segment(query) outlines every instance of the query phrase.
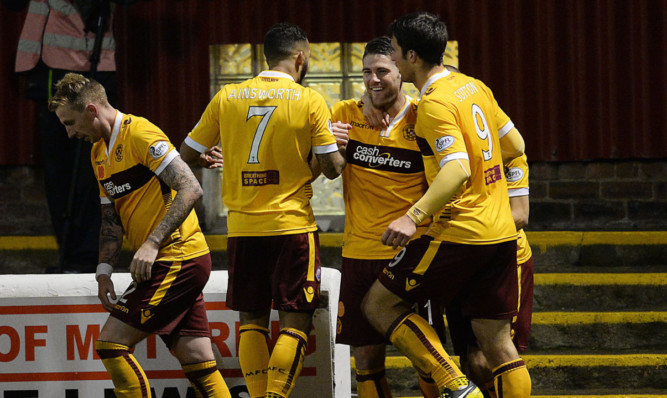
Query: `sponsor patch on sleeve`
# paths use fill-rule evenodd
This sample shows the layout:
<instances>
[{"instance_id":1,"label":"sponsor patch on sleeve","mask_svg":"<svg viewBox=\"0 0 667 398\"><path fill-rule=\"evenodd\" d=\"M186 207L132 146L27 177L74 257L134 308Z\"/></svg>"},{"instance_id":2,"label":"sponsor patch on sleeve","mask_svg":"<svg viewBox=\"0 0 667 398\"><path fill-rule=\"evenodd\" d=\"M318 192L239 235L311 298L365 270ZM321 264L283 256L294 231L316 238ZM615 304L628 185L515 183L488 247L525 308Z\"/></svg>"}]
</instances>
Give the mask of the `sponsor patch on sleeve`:
<instances>
[{"instance_id":1,"label":"sponsor patch on sleeve","mask_svg":"<svg viewBox=\"0 0 667 398\"><path fill-rule=\"evenodd\" d=\"M164 156L169 150L169 144L165 141L160 141L155 143L149 148L149 152L151 156L155 159L158 159Z\"/></svg>"},{"instance_id":2,"label":"sponsor patch on sleeve","mask_svg":"<svg viewBox=\"0 0 667 398\"><path fill-rule=\"evenodd\" d=\"M522 169L518 167L514 167L506 170L505 174L507 182L515 182L520 181L523 177L524 173Z\"/></svg>"},{"instance_id":3,"label":"sponsor patch on sleeve","mask_svg":"<svg viewBox=\"0 0 667 398\"><path fill-rule=\"evenodd\" d=\"M435 148L437 152L441 152L448 148L454 143L455 139L453 136L442 136L444 137L440 137L435 140Z\"/></svg>"}]
</instances>

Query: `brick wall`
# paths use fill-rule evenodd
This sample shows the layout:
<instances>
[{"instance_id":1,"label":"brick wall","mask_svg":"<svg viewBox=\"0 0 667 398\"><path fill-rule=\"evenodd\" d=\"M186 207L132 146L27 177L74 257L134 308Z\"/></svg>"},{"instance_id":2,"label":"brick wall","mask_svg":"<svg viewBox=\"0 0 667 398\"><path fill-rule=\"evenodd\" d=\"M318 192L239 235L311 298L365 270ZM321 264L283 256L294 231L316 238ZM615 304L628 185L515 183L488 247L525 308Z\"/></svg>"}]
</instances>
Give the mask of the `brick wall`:
<instances>
[{"instance_id":1,"label":"brick wall","mask_svg":"<svg viewBox=\"0 0 667 398\"><path fill-rule=\"evenodd\" d=\"M44 175L41 168L30 166L0 166L0 235L53 235L53 230L47 205L44 185Z\"/></svg>"},{"instance_id":2,"label":"brick wall","mask_svg":"<svg viewBox=\"0 0 667 398\"><path fill-rule=\"evenodd\" d=\"M667 230L667 161L654 161L581 162L555 163L536 162L530 165L531 207L529 230ZM52 235L52 231L46 202L41 168L26 166L1 166L0 171L0 235Z\"/></svg>"},{"instance_id":3,"label":"brick wall","mask_svg":"<svg viewBox=\"0 0 667 398\"><path fill-rule=\"evenodd\" d=\"M533 230L649 230L666 229L667 225L667 161L623 161L621 162L600 162L534 163L530 165L530 198L531 203L530 222L528 229Z\"/></svg>"}]
</instances>

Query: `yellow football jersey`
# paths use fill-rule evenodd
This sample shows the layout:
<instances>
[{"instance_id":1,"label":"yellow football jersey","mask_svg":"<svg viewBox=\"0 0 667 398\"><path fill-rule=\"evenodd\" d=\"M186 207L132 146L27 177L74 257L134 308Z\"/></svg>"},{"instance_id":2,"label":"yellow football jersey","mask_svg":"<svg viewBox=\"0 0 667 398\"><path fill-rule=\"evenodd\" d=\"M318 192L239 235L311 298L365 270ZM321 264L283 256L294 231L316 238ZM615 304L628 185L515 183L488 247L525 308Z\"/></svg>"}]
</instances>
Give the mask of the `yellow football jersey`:
<instances>
[{"instance_id":1,"label":"yellow football jersey","mask_svg":"<svg viewBox=\"0 0 667 398\"><path fill-rule=\"evenodd\" d=\"M498 136L514 127L509 118L499 107L490 90L480 81L465 75L446 70L431 77L422 88L416 127L417 136L423 138L421 144L427 176L429 183L445 163L459 159L467 159L470 164L471 175L467 181L448 203L434 215L434 220L428 233L438 240L468 244L492 244L516 239L517 233L511 214Z\"/></svg>"},{"instance_id":2,"label":"yellow football jersey","mask_svg":"<svg viewBox=\"0 0 667 398\"><path fill-rule=\"evenodd\" d=\"M338 150L331 128L330 112L323 97L319 93L295 83L291 76L277 71L264 71L256 77L239 84L228 84L219 91L208 105L199 122L186 138L185 143L201 153L220 142L224 161L222 185L223 200L228 209L228 236L263 236L304 233L317 229L309 201L312 195L311 180L313 176L308 163L309 153L320 154L333 152Z\"/></svg>"},{"instance_id":3,"label":"yellow football jersey","mask_svg":"<svg viewBox=\"0 0 667 398\"><path fill-rule=\"evenodd\" d=\"M525 154L520 157L516 158L505 164L505 174L508 186L509 197L529 196L529 169L526 156ZM519 237L517 241L517 262L521 264L529 260L532 255L531 249L525 233L523 229L519 231Z\"/></svg>"},{"instance_id":4,"label":"yellow football jersey","mask_svg":"<svg viewBox=\"0 0 667 398\"><path fill-rule=\"evenodd\" d=\"M125 238L134 250L138 249L161 221L169 208L176 193L160 180L158 176L178 154L166 135L156 126L144 118L117 112L109 145L102 139L93 145L91 152L91 160L99 185L102 204L113 203L122 223L125 233ZM165 261L186 260L206 254L209 250L200 228L194 209L182 224L162 243L156 260Z\"/></svg>"},{"instance_id":5,"label":"yellow football jersey","mask_svg":"<svg viewBox=\"0 0 667 398\"><path fill-rule=\"evenodd\" d=\"M406 104L385 130L371 129L363 115L363 106L360 101L352 100L340 101L332 107L332 120L350 124L349 137L346 153L346 166L343 172L343 182L345 209L345 223L343 253L344 257L359 259L380 259L391 258L399 251L382 244L381 236L390 223L404 214L423 194L427 187L423 163L414 130L417 116L417 102L407 96ZM418 228L415 238L426 232L430 218Z\"/></svg>"}]
</instances>

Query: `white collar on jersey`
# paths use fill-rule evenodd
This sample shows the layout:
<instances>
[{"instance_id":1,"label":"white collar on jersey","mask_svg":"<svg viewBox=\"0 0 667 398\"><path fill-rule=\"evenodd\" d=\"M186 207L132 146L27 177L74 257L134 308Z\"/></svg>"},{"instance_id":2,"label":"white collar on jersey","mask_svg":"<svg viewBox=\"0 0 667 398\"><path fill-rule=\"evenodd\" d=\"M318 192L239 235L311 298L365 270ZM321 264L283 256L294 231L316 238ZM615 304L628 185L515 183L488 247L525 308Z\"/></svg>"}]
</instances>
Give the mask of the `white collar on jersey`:
<instances>
[{"instance_id":1,"label":"white collar on jersey","mask_svg":"<svg viewBox=\"0 0 667 398\"><path fill-rule=\"evenodd\" d=\"M286 73L281 72L272 70L268 70L260 73L258 76L263 77L288 78L287 79L294 81L294 78L290 75Z\"/></svg>"},{"instance_id":2,"label":"white collar on jersey","mask_svg":"<svg viewBox=\"0 0 667 398\"><path fill-rule=\"evenodd\" d=\"M430 77L424 85L420 93L420 97L423 96L423 95L430 85L434 83L437 80L450 74L450 71L446 69L442 70L444 71L435 74Z\"/></svg>"},{"instance_id":3,"label":"white collar on jersey","mask_svg":"<svg viewBox=\"0 0 667 398\"><path fill-rule=\"evenodd\" d=\"M124 114L118 110L116 110L116 114L109 143L106 149L106 153L108 162L110 165L110 152L114 145L118 135Z\"/></svg>"},{"instance_id":4,"label":"white collar on jersey","mask_svg":"<svg viewBox=\"0 0 667 398\"><path fill-rule=\"evenodd\" d=\"M391 121L387 129L381 131L381 137L389 137L392 129L397 124L403 119L409 108L411 104L412 99L409 95L405 95L406 100L403 108L399 112Z\"/></svg>"}]
</instances>

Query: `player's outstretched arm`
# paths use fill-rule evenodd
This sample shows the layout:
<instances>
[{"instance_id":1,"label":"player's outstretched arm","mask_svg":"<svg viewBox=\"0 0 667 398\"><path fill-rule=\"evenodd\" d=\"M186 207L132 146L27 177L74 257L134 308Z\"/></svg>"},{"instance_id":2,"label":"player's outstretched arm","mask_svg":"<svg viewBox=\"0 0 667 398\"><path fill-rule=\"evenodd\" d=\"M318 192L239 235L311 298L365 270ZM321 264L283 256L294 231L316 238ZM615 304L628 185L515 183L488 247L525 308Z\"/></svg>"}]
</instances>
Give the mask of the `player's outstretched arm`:
<instances>
[{"instance_id":1,"label":"player's outstretched arm","mask_svg":"<svg viewBox=\"0 0 667 398\"><path fill-rule=\"evenodd\" d=\"M506 163L513 159L523 155L525 151L525 143L521 134L516 128L512 128L512 129L500 138L500 144L503 162Z\"/></svg>"},{"instance_id":2,"label":"player's outstretched arm","mask_svg":"<svg viewBox=\"0 0 667 398\"><path fill-rule=\"evenodd\" d=\"M134 280L140 282L151 279L151 267L156 258L161 243L185 220L192 210L196 201L202 196L203 192L201 187L189 167L178 155L157 177L172 189L177 192L166 214L144 243L135 254L130 267L130 271Z\"/></svg>"},{"instance_id":3,"label":"player's outstretched arm","mask_svg":"<svg viewBox=\"0 0 667 398\"><path fill-rule=\"evenodd\" d=\"M407 213L394 221L389 225L383 234L381 239L383 244L391 246L395 249L400 246L406 246L416 231L416 226L432 215L438 210L444 206L467 180L470 176L470 168L468 160L464 159L456 159L446 163L440 170L424 195L409 209Z\"/></svg>"},{"instance_id":4,"label":"player's outstretched arm","mask_svg":"<svg viewBox=\"0 0 667 398\"><path fill-rule=\"evenodd\" d=\"M124 232L120 218L115 210L114 204L101 204L101 223L99 243L100 247L99 258L99 264L97 268L96 277L98 284L98 296L104 308L109 312L113 308L109 298L115 300L116 296L113 283L110 278L113 268L117 263L122 247L123 234Z\"/></svg>"}]
</instances>

